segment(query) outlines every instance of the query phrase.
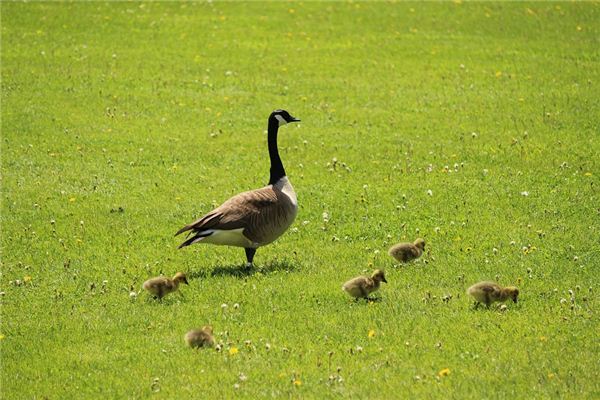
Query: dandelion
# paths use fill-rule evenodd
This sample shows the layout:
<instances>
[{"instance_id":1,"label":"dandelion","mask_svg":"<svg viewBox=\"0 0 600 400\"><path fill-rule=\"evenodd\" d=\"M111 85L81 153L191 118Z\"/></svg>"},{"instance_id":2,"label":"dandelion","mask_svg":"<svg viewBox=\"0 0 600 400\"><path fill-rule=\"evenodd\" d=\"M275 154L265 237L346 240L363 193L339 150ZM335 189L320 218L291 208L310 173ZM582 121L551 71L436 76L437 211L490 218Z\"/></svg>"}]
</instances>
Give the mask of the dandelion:
<instances>
[{"instance_id":1,"label":"dandelion","mask_svg":"<svg viewBox=\"0 0 600 400\"><path fill-rule=\"evenodd\" d=\"M32 277L30 276L25 276L23 279L24 283L27 283L31 281L32 279Z\"/></svg>"},{"instance_id":2,"label":"dandelion","mask_svg":"<svg viewBox=\"0 0 600 400\"><path fill-rule=\"evenodd\" d=\"M302 385L302 381L298 378L297 378L293 380L293 385L297 386L301 386Z\"/></svg>"},{"instance_id":3,"label":"dandelion","mask_svg":"<svg viewBox=\"0 0 600 400\"><path fill-rule=\"evenodd\" d=\"M372 329L368 331L368 337L371 338L375 337L376 333L375 330Z\"/></svg>"},{"instance_id":4,"label":"dandelion","mask_svg":"<svg viewBox=\"0 0 600 400\"><path fill-rule=\"evenodd\" d=\"M75 202L76 200L76 198L74 197L70 197L69 200L69 202Z\"/></svg>"},{"instance_id":5,"label":"dandelion","mask_svg":"<svg viewBox=\"0 0 600 400\"><path fill-rule=\"evenodd\" d=\"M547 341L547 337L543 336L541 336L540 339L540 341L545 342Z\"/></svg>"},{"instance_id":6,"label":"dandelion","mask_svg":"<svg viewBox=\"0 0 600 400\"><path fill-rule=\"evenodd\" d=\"M444 377L449 375L451 371L450 370L449 368L444 368L438 372L438 376L440 377Z\"/></svg>"},{"instance_id":7,"label":"dandelion","mask_svg":"<svg viewBox=\"0 0 600 400\"><path fill-rule=\"evenodd\" d=\"M555 375L554 373L548 373L548 379L552 379L556 376Z\"/></svg>"},{"instance_id":8,"label":"dandelion","mask_svg":"<svg viewBox=\"0 0 600 400\"><path fill-rule=\"evenodd\" d=\"M238 354L239 351L237 347L231 347L229 350L229 355L233 356L237 354Z\"/></svg>"}]
</instances>

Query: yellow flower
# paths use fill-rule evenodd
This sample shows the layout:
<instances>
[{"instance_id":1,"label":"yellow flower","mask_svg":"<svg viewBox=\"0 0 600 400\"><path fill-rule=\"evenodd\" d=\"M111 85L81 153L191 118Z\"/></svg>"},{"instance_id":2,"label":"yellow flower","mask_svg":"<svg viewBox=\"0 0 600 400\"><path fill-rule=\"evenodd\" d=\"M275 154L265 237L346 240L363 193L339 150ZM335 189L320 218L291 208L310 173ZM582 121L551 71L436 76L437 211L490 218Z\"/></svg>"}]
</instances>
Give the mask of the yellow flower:
<instances>
[{"instance_id":1,"label":"yellow flower","mask_svg":"<svg viewBox=\"0 0 600 400\"><path fill-rule=\"evenodd\" d=\"M375 330L372 329L368 331L368 337L371 338L375 337L376 333Z\"/></svg>"},{"instance_id":2,"label":"yellow flower","mask_svg":"<svg viewBox=\"0 0 600 400\"><path fill-rule=\"evenodd\" d=\"M5 337L3 334L0 334L0 340L3 340Z\"/></svg>"},{"instance_id":3,"label":"yellow flower","mask_svg":"<svg viewBox=\"0 0 600 400\"><path fill-rule=\"evenodd\" d=\"M233 347L229 349L229 354L232 355L236 355L239 351L237 347Z\"/></svg>"},{"instance_id":4,"label":"yellow flower","mask_svg":"<svg viewBox=\"0 0 600 400\"><path fill-rule=\"evenodd\" d=\"M547 341L547 337L543 336L541 336L540 339L540 341L545 342Z\"/></svg>"},{"instance_id":5,"label":"yellow flower","mask_svg":"<svg viewBox=\"0 0 600 400\"><path fill-rule=\"evenodd\" d=\"M438 376L440 377L444 377L449 375L450 373L450 369L448 368L444 368L438 372Z\"/></svg>"},{"instance_id":6,"label":"yellow flower","mask_svg":"<svg viewBox=\"0 0 600 400\"><path fill-rule=\"evenodd\" d=\"M75 202L76 200L76 198L74 197L70 197L69 200L69 202Z\"/></svg>"},{"instance_id":7,"label":"yellow flower","mask_svg":"<svg viewBox=\"0 0 600 400\"><path fill-rule=\"evenodd\" d=\"M500 77L502 76L502 72L501 71L497 71L495 74L496 77Z\"/></svg>"},{"instance_id":8,"label":"yellow flower","mask_svg":"<svg viewBox=\"0 0 600 400\"><path fill-rule=\"evenodd\" d=\"M296 378L297 379L294 379L293 383L295 386L299 386L302 385L302 381L300 379Z\"/></svg>"},{"instance_id":9,"label":"yellow flower","mask_svg":"<svg viewBox=\"0 0 600 400\"><path fill-rule=\"evenodd\" d=\"M552 379L556 376L555 375L554 373L548 373L548 379Z\"/></svg>"},{"instance_id":10,"label":"yellow flower","mask_svg":"<svg viewBox=\"0 0 600 400\"><path fill-rule=\"evenodd\" d=\"M24 282L27 283L31 281L32 279L32 277L30 276L25 276L23 279Z\"/></svg>"},{"instance_id":11,"label":"yellow flower","mask_svg":"<svg viewBox=\"0 0 600 400\"><path fill-rule=\"evenodd\" d=\"M588 176L592 176L592 173L591 172L587 172L583 175Z\"/></svg>"}]
</instances>

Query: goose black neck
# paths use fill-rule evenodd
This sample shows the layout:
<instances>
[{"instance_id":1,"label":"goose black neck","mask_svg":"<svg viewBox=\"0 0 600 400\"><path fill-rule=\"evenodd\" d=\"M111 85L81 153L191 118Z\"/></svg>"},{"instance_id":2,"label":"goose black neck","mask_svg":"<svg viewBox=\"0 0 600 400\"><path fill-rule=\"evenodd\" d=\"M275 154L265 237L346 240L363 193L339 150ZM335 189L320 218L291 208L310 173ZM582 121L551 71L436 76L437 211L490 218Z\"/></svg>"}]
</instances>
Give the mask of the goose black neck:
<instances>
[{"instance_id":1,"label":"goose black neck","mask_svg":"<svg viewBox=\"0 0 600 400\"><path fill-rule=\"evenodd\" d=\"M272 117L269 118L268 129L268 147L270 160L271 164L270 169L270 175L269 184L274 184L280 179L286 175L278 150L277 139L278 130L279 124L276 118Z\"/></svg>"}]
</instances>

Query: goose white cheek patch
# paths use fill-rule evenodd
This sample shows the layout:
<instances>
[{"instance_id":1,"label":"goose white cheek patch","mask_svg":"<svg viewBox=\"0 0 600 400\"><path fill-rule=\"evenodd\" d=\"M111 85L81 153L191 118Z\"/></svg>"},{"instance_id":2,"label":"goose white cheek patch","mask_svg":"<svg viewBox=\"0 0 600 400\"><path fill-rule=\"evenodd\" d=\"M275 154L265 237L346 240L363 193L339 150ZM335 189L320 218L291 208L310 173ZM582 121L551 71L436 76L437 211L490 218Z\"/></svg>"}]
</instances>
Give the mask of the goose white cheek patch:
<instances>
[{"instance_id":1,"label":"goose white cheek patch","mask_svg":"<svg viewBox=\"0 0 600 400\"><path fill-rule=\"evenodd\" d=\"M288 122L280 115L275 115L275 117L278 121L279 122L279 126L285 125Z\"/></svg>"}]
</instances>

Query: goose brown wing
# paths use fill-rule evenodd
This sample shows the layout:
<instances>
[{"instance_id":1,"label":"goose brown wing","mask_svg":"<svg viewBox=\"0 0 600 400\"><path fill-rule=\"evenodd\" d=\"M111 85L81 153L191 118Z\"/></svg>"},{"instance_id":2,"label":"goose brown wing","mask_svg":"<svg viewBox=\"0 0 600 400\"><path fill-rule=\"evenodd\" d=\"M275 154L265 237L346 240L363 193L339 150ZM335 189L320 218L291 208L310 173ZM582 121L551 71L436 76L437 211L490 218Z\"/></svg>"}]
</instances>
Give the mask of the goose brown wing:
<instances>
[{"instance_id":1,"label":"goose brown wing","mask_svg":"<svg viewBox=\"0 0 600 400\"><path fill-rule=\"evenodd\" d=\"M256 230L256 225L261 223L261 220L272 218L273 214L277 213L277 206L278 196L272 186L268 186L263 188L241 193L234 196L212 211L190 224L179 230L175 235L191 230L195 232L199 232L212 229L227 230L231 230L243 228L246 236L252 240L254 239L252 232Z\"/></svg>"}]
</instances>

